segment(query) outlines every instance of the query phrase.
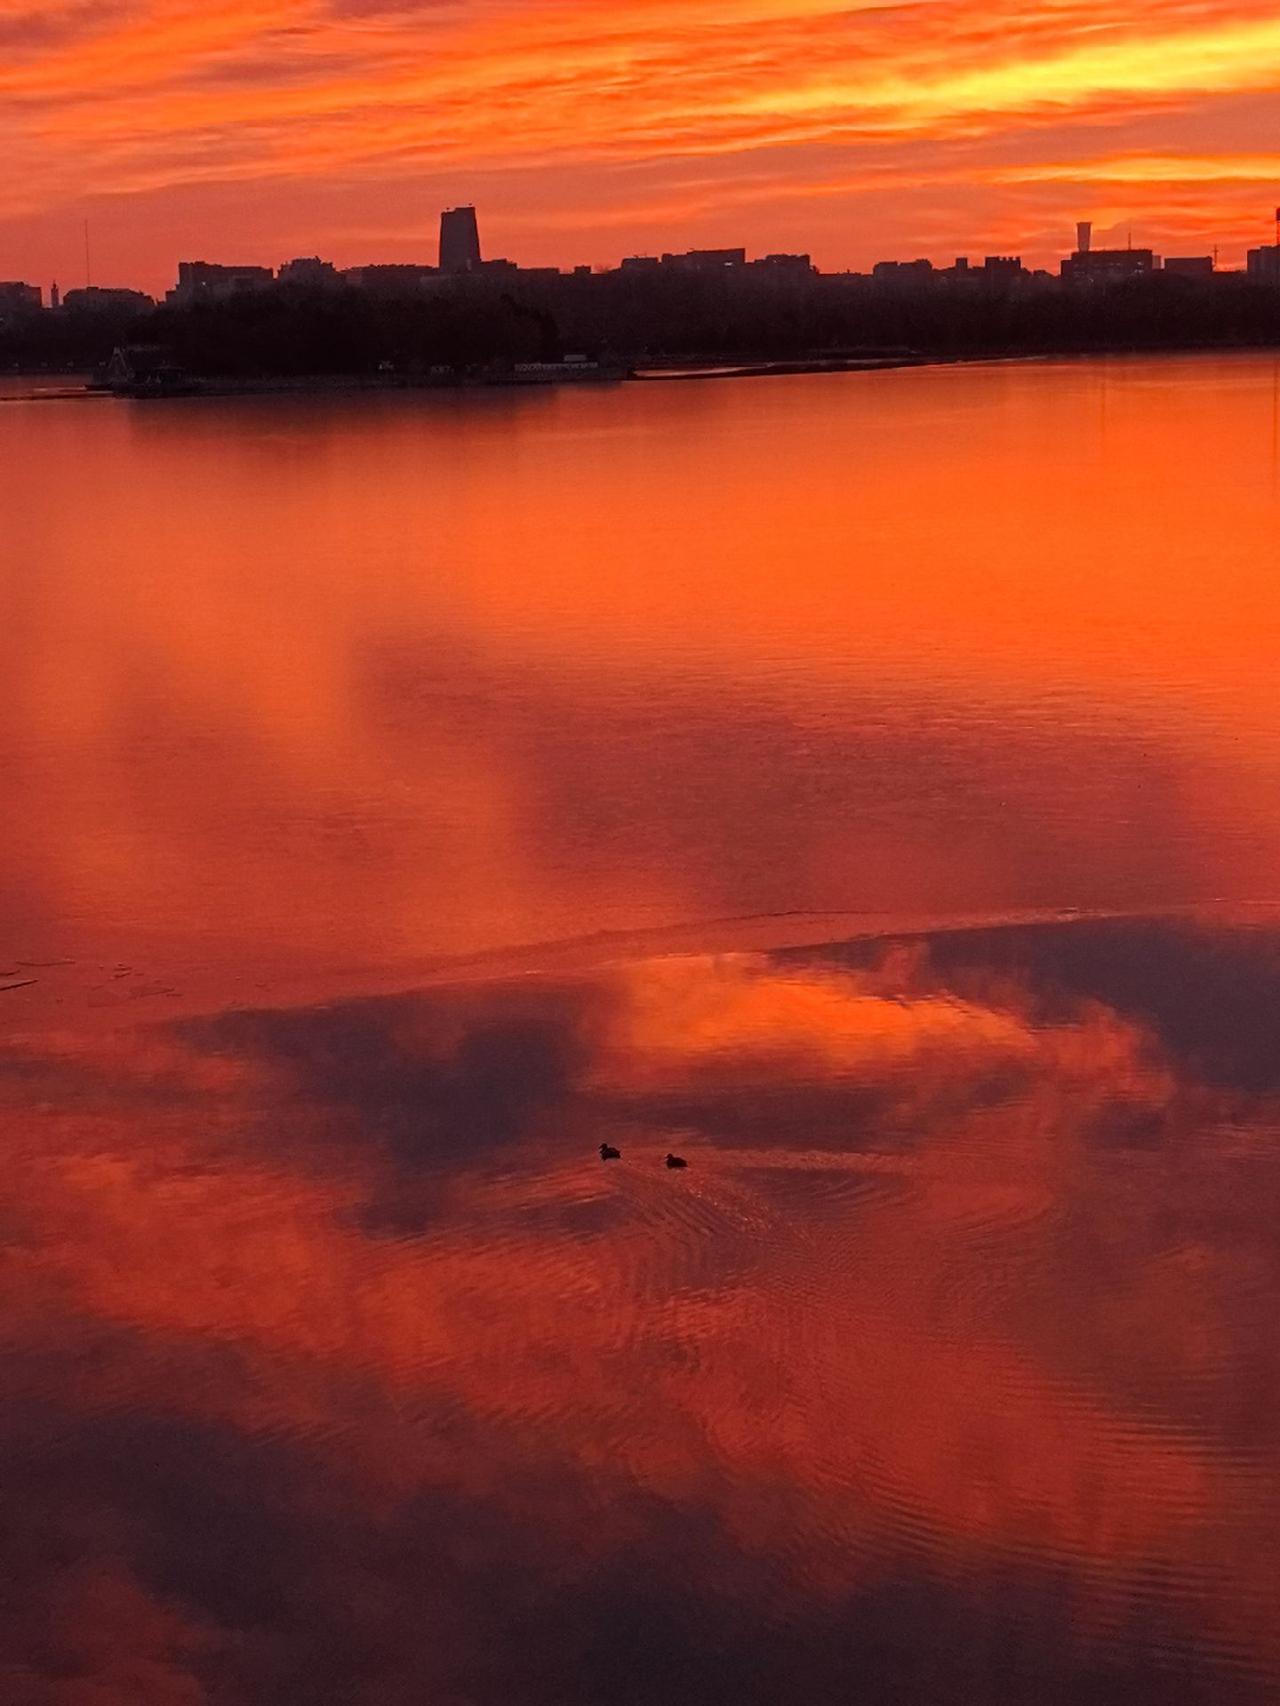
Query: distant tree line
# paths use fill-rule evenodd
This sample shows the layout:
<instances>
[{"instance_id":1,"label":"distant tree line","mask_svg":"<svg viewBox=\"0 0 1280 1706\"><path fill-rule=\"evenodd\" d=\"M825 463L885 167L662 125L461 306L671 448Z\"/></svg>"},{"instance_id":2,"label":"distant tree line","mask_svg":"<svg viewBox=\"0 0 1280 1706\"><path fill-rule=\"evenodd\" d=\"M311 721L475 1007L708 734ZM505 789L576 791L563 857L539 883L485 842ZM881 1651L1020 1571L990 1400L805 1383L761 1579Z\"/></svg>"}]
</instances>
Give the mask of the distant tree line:
<instances>
[{"instance_id":1,"label":"distant tree line","mask_svg":"<svg viewBox=\"0 0 1280 1706\"><path fill-rule=\"evenodd\" d=\"M157 345L193 375L222 376L362 375L388 369L409 373L444 367L461 371L507 363L552 360L571 352L626 360L792 358L825 352L909 347L925 355L979 355L1280 345L1280 290L1234 274L1202 280L1157 273L1104 287L1070 288L1034 279L1003 287L934 278L903 285L848 275L764 277L667 271L462 280L417 296L384 296L349 287L311 291L278 289L184 309L166 305L146 314L42 313L0 324L0 368L85 369L104 362L121 343Z\"/></svg>"}]
</instances>

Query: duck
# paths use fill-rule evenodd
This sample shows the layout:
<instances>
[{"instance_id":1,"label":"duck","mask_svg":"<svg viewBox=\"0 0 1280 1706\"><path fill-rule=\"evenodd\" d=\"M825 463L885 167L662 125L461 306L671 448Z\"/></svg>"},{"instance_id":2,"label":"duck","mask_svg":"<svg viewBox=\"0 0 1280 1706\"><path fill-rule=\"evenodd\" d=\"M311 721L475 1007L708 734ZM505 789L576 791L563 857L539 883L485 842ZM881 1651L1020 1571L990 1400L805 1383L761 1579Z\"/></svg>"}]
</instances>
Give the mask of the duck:
<instances>
[{"instance_id":1,"label":"duck","mask_svg":"<svg viewBox=\"0 0 1280 1706\"><path fill-rule=\"evenodd\" d=\"M606 1143L601 1143L599 1152L601 1160L605 1162L621 1159L621 1150Z\"/></svg>"},{"instance_id":2,"label":"duck","mask_svg":"<svg viewBox=\"0 0 1280 1706\"><path fill-rule=\"evenodd\" d=\"M687 1161L683 1158L668 1152L665 1163L667 1168L671 1170L682 1169L686 1168L688 1165Z\"/></svg>"}]
</instances>

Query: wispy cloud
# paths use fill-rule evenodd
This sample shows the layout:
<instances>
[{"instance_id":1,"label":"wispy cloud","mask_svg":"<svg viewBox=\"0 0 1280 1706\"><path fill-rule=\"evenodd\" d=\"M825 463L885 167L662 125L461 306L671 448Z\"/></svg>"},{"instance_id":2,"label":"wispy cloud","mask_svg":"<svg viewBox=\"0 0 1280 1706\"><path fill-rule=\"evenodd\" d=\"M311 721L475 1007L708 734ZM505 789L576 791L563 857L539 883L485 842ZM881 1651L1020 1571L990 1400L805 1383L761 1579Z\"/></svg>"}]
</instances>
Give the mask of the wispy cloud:
<instances>
[{"instance_id":1,"label":"wispy cloud","mask_svg":"<svg viewBox=\"0 0 1280 1706\"><path fill-rule=\"evenodd\" d=\"M739 162L784 153L795 190L839 180L852 194L887 145L970 143L969 180L1000 225L1012 186L1100 181L1070 166L1069 140L1145 121L1163 131L1159 147L1124 152L1134 169L1118 183L1217 183L1211 156L1251 156L1259 122L1280 106L1280 21L1262 0L915 0L880 7L826 0L272 0L231 0L216 9L187 0L69 0L51 5L0 0L0 143L15 166L0 194L0 226L89 197L159 198L203 185L242 184L260 207L359 180L370 184L431 173L465 184L470 173L521 171L540 179L532 203L559 206L558 228L619 230L615 206L602 212L592 173L641 169L675 180L694 160L728 183L740 178ZM933 224L926 211L946 193L926 170L918 190L905 185L887 242ZM1225 102L1260 101L1252 127L1207 150L1201 134ZM815 233L814 244L834 263L865 261L849 236ZM687 215L691 236L715 225L715 211L698 206ZM631 228L637 243L650 236L641 207ZM151 228L163 211L137 206L139 223ZM1143 175L1142 152L1166 164Z\"/></svg>"}]
</instances>

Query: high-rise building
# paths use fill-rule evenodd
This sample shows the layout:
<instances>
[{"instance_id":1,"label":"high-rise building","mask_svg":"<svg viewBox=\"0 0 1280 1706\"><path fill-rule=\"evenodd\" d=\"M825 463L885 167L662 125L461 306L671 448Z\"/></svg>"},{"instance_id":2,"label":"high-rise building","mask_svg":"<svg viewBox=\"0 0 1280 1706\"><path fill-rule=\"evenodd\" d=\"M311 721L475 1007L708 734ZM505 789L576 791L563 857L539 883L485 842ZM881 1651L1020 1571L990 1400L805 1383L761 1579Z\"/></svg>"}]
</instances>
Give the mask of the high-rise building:
<instances>
[{"instance_id":1,"label":"high-rise building","mask_svg":"<svg viewBox=\"0 0 1280 1706\"><path fill-rule=\"evenodd\" d=\"M1093 227L1091 221L1082 221L1077 223L1077 255L1087 255L1091 252Z\"/></svg>"},{"instance_id":2,"label":"high-rise building","mask_svg":"<svg viewBox=\"0 0 1280 1706\"><path fill-rule=\"evenodd\" d=\"M462 273L479 264L482 259L476 211L472 205L442 211L440 229L439 262L440 271L448 273Z\"/></svg>"},{"instance_id":3,"label":"high-rise building","mask_svg":"<svg viewBox=\"0 0 1280 1706\"><path fill-rule=\"evenodd\" d=\"M1280 285L1280 245L1255 248L1247 253L1247 275L1256 282Z\"/></svg>"}]
</instances>

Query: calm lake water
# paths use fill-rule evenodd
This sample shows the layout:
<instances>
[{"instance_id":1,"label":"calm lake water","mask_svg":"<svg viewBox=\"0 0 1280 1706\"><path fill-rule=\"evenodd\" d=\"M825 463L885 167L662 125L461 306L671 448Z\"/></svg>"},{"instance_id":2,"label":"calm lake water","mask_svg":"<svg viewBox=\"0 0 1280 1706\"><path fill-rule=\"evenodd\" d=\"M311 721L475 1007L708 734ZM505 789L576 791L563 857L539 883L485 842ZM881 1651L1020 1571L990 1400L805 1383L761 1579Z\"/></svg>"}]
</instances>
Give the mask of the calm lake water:
<instances>
[{"instance_id":1,"label":"calm lake water","mask_svg":"<svg viewBox=\"0 0 1280 1706\"><path fill-rule=\"evenodd\" d=\"M9 1470L0 1569L0 1701L17 1706L1147 1706L1257 1706L1280 1696L1280 582L1280 362L1248 356L1018 365L452 397L0 402L0 921L0 1441Z\"/></svg>"}]
</instances>

